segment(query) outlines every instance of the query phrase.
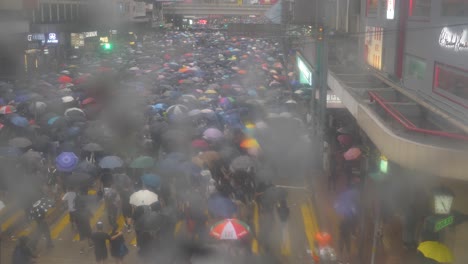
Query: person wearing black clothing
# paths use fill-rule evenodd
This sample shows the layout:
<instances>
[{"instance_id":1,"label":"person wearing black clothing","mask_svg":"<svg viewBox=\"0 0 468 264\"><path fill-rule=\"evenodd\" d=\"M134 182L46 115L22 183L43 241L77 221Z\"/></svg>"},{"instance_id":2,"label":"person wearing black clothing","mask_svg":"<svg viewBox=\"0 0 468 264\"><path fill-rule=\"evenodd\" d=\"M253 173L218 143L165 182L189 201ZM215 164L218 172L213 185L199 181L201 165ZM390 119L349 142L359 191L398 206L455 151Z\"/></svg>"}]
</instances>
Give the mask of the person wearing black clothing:
<instances>
[{"instance_id":1,"label":"person wearing black clothing","mask_svg":"<svg viewBox=\"0 0 468 264\"><path fill-rule=\"evenodd\" d=\"M116 264L121 264L123 260L123 259L128 253L128 249L126 245L125 244L125 240L122 232L117 231L117 230L118 229L114 228L110 235L111 235L113 239L111 239L110 244L110 248L111 256L115 258Z\"/></svg>"},{"instance_id":2,"label":"person wearing black clothing","mask_svg":"<svg viewBox=\"0 0 468 264\"><path fill-rule=\"evenodd\" d=\"M19 238L18 243L14 250L12 258L12 264L31 264L36 262L36 258L37 258L36 254L33 253L32 249L28 246L29 241L28 237L23 236Z\"/></svg>"},{"instance_id":3,"label":"person wearing black clothing","mask_svg":"<svg viewBox=\"0 0 468 264\"><path fill-rule=\"evenodd\" d=\"M108 257L108 251L107 247L106 242L108 239L110 242L111 238L110 235L104 232L103 229L104 227L102 222L98 222L96 226L97 230L97 231L93 233L91 237L94 245L95 256L97 264L102 263L106 262L105 261Z\"/></svg>"},{"instance_id":4,"label":"person wearing black clothing","mask_svg":"<svg viewBox=\"0 0 468 264\"><path fill-rule=\"evenodd\" d=\"M84 241L88 241L89 248L90 247L92 247L91 238L92 232L90 222L92 215L90 211L86 206L84 203L80 202L81 203L77 203L77 205L75 215L75 222L78 233L79 233L81 247L80 245L80 254L84 254Z\"/></svg>"}]
</instances>

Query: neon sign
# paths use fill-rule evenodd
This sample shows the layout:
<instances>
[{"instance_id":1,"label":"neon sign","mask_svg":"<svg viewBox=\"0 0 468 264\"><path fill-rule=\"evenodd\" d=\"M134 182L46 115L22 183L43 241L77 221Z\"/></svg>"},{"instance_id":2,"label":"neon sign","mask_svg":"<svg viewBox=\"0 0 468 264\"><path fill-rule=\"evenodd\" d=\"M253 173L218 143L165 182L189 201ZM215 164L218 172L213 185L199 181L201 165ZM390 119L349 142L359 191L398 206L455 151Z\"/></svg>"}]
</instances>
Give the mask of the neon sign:
<instances>
[{"instance_id":1,"label":"neon sign","mask_svg":"<svg viewBox=\"0 0 468 264\"><path fill-rule=\"evenodd\" d=\"M57 44L59 41L56 33L49 33L48 36L47 43L50 44Z\"/></svg>"},{"instance_id":2,"label":"neon sign","mask_svg":"<svg viewBox=\"0 0 468 264\"><path fill-rule=\"evenodd\" d=\"M448 49L452 49L456 51L464 51L468 50L468 29L464 29L461 33L459 32L454 32L449 29L450 28L444 27L441 32L439 36L439 44L440 46Z\"/></svg>"},{"instance_id":3,"label":"neon sign","mask_svg":"<svg viewBox=\"0 0 468 264\"><path fill-rule=\"evenodd\" d=\"M386 18L390 20L394 19L395 9L395 0L387 0L387 7L386 14Z\"/></svg>"}]
</instances>

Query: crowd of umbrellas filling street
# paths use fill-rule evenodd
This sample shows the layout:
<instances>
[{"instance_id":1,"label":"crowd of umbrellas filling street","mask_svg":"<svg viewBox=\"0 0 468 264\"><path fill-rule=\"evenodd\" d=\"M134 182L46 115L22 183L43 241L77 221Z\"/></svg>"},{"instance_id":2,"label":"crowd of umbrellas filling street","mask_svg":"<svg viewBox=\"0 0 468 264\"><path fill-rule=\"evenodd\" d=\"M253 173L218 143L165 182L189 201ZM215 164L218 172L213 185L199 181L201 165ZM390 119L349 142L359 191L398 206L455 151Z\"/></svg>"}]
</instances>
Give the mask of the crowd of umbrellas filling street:
<instances>
[{"instance_id":1,"label":"crowd of umbrellas filling street","mask_svg":"<svg viewBox=\"0 0 468 264\"><path fill-rule=\"evenodd\" d=\"M148 33L139 45L131 47L125 44L117 45L112 53L85 59L76 58L61 66L58 72L47 73L12 83L0 83L0 183L5 206L14 201L24 208L26 214L37 227L35 232L18 240L33 249L42 248L46 256L46 247L54 247L46 219L51 208L62 206L70 211L70 219L82 242L76 249L82 251L92 245L98 263L108 258L105 240L111 241L110 255L121 261L132 248L122 238L125 232L136 232L138 256L146 263L263 263L253 259L268 256L268 242L252 230L252 206L259 206L261 214L277 213L287 217L287 190L273 185L275 181L303 177L312 160L312 146L308 136L306 108L311 95L311 88L298 82L297 78L285 64L280 45L271 39L228 37L224 33L204 32L167 32L163 33ZM89 203L91 199L105 200L106 216L94 226L90 222ZM264 255L258 257L250 251L252 239L257 239ZM122 228L116 221L122 214L126 220ZM14 256L28 255L17 248ZM44 235L48 243L44 246L41 242ZM174 229L183 230L175 234Z\"/></svg>"}]
</instances>

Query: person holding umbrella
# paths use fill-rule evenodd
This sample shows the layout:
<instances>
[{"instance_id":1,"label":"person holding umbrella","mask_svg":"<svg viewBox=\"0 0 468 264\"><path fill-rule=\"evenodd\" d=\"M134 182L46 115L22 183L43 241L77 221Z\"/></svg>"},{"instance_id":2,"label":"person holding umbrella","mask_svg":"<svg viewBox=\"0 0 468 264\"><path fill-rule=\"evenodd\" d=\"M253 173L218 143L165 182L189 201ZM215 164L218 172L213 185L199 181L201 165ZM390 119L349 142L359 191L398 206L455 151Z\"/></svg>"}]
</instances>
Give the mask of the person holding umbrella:
<instances>
[{"instance_id":1,"label":"person holding umbrella","mask_svg":"<svg viewBox=\"0 0 468 264\"><path fill-rule=\"evenodd\" d=\"M41 236L45 236L47 243L47 248L53 248L54 246L52 242L49 225L46 219L47 212L53 205L53 201L46 198L42 198L33 204L30 212L30 216L36 221L37 227L36 231L34 235L36 243L38 242Z\"/></svg>"},{"instance_id":2,"label":"person holding umbrella","mask_svg":"<svg viewBox=\"0 0 468 264\"><path fill-rule=\"evenodd\" d=\"M92 215L90 211L86 206L85 202L81 199L75 199L76 203L75 205L76 209L75 213L74 214L76 228L78 232L80 239L80 254L84 254L84 241L88 240L88 244L91 249L92 245L91 236L92 232L90 222Z\"/></svg>"}]
</instances>

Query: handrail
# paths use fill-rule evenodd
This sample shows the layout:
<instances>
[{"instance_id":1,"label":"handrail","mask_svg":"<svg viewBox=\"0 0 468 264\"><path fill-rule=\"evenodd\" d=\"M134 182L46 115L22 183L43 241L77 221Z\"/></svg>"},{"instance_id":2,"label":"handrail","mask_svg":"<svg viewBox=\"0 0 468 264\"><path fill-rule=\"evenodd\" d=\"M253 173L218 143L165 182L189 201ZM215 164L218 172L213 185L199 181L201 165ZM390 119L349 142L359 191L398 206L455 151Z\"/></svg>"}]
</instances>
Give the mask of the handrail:
<instances>
[{"instance_id":1,"label":"handrail","mask_svg":"<svg viewBox=\"0 0 468 264\"><path fill-rule=\"evenodd\" d=\"M454 133L425 129L420 128L411 123L409 124L404 116L398 111L392 107L388 105L386 101L375 92L370 91L367 93L371 96L371 101L376 101L386 112L388 114L399 123L408 130L419 133L436 136L461 140L468 141L468 136L463 135ZM398 116L401 115L402 117Z\"/></svg>"}]
</instances>

